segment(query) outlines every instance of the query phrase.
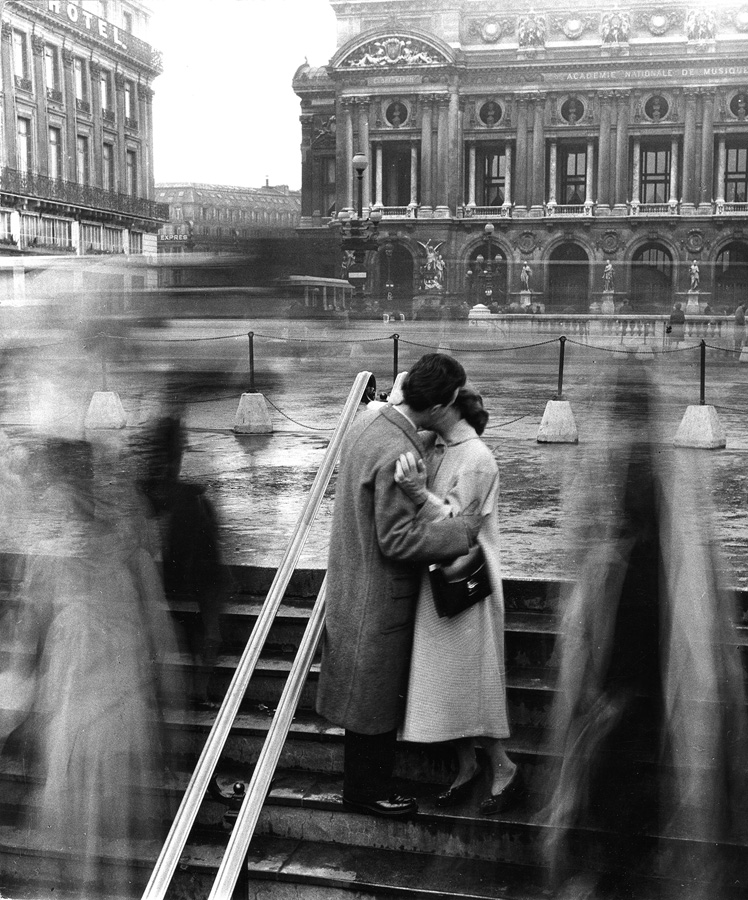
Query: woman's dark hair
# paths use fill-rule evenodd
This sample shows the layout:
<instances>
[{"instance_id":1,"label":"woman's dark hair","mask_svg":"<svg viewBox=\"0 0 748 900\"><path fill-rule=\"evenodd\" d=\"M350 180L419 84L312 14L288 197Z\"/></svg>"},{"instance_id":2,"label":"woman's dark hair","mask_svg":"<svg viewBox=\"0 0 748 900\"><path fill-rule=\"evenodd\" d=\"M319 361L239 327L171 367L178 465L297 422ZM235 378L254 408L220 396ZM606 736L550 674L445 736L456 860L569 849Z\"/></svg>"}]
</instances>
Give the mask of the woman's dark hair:
<instances>
[{"instance_id":1,"label":"woman's dark hair","mask_svg":"<svg viewBox=\"0 0 748 900\"><path fill-rule=\"evenodd\" d=\"M490 416L483 406L483 401L481 396L472 386L463 386L459 392L455 404L463 419L472 426L478 435L482 435Z\"/></svg>"},{"instance_id":2,"label":"woman's dark hair","mask_svg":"<svg viewBox=\"0 0 748 900\"><path fill-rule=\"evenodd\" d=\"M371 375L363 394L361 400L365 404L369 404L370 400L376 398L376 379L374 375ZM369 396L369 391L373 389L375 395L372 397Z\"/></svg>"},{"instance_id":3,"label":"woman's dark hair","mask_svg":"<svg viewBox=\"0 0 748 900\"><path fill-rule=\"evenodd\" d=\"M402 387L405 402L417 413L439 404L449 404L456 389L461 388L466 382L465 370L457 360L445 354L431 353L421 357L408 372Z\"/></svg>"}]
</instances>

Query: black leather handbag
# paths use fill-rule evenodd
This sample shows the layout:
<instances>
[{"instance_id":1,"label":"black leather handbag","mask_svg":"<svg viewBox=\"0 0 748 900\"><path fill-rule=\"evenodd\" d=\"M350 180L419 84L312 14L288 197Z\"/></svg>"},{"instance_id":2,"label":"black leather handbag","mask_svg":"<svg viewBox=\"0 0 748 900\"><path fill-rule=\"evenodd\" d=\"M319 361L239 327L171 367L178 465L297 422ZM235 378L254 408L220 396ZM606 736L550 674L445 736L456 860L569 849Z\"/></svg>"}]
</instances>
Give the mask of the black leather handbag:
<instances>
[{"instance_id":1,"label":"black leather handbag","mask_svg":"<svg viewBox=\"0 0 748 900\"><path fill-rule=\"evenodd\" d=\"M455 575L450 573L449 578L441 565L433 564L429 566L429 577L436 610L439 616L451 618L466 610L490 595L491 587L488 570L483 552L481 549L475 558L471 558L469 569L463 574Z\"/></svg>"}]
</instances>

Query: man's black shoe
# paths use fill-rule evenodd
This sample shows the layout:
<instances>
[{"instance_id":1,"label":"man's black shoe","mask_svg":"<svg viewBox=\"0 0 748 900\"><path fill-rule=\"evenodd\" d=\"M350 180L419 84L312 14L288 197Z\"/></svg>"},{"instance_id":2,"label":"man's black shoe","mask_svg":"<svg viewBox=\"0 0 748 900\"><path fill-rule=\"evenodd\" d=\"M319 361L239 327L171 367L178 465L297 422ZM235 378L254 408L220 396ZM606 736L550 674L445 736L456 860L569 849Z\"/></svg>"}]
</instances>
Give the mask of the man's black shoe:
<instances>
[{"instance_id":1,"label":"man's black shoe","mask_svg":"<svg viewBox=\"0 0 748 900\"><path fill-rule=\"evenodd\" d=\"M356 811L365 812L384 817L402 817L410 815L417 811L417 804L415 798L398 795L393 795L387 799L375 800L355 800L343 797L344 806Z\"/></svg>"}]
</instances>

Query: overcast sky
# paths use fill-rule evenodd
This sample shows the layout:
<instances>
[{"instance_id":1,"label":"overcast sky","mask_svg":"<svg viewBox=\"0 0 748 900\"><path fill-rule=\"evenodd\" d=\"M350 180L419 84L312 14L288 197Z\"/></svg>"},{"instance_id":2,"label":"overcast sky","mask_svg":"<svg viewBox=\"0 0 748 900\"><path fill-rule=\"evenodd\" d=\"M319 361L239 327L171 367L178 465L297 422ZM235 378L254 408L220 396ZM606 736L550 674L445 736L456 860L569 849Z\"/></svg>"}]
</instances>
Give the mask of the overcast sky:
<instances>
[{"instance_id":1,"label":"overcast sky","mask_svg":"<svg viewBox=\"0 0 748 900\"><path fill-rule=\"evenodd\" d=\"M189 181L254 186L269 182L300 188L300 104L290 85L293 75L306 56L311 65L325 65L336 50L336 21L328 0L153 0L150 43L163 53L164 72L154 82L154 145L156 182Z\"/></svg>"}]
</instances>

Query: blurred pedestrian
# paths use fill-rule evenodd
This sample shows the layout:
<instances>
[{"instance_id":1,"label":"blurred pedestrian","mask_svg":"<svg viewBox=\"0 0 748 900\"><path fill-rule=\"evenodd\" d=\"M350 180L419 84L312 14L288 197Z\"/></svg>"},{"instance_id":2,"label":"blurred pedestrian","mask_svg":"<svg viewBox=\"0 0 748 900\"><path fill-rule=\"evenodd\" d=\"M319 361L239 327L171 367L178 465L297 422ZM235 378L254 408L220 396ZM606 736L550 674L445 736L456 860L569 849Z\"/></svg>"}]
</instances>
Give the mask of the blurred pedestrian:
<instances>
[{"instance_id":1,"label":"blurred pedestrian","mask_svg":"<svg viewBox=\"0 0 748 900\"><path fill-rule=\"evenodd\" d=\"M739 356L742 350L745 338L745 303L741 301L735 309L733 319L733 328L734 350L736 355Z\"/></svg>"},{"instance_id":2,"label":"blurred pedestrian","mask_svg":"<svg viewBox=\"0 0 748 900\"><path fill-rule=\"evenodd\" d=\"M669 340L677 345L680 341L684 340L685 334L685 326L686 318L680 302L676 302L669 318Z\"/></svg>"}]
</instances>

